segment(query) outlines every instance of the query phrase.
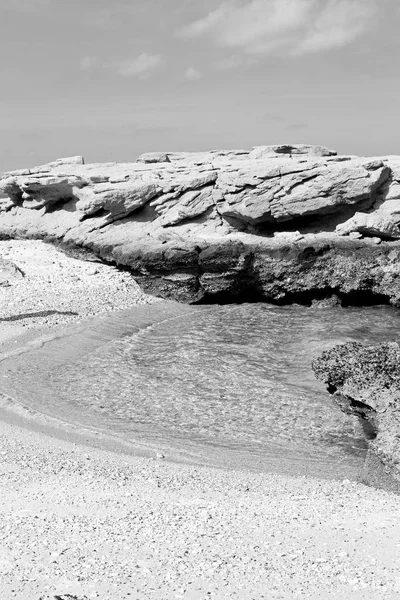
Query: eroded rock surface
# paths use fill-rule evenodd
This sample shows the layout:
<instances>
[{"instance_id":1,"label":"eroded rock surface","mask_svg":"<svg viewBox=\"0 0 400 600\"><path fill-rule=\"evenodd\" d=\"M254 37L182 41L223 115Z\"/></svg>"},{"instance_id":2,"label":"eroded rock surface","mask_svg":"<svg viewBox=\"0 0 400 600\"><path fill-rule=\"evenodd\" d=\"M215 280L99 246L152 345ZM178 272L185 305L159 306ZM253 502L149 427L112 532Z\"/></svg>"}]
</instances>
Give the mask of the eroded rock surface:
<instances>
[{"instance_id":1,"label":"eroded rock surface","mask_svg":"<svg viewBox=\"0 0 400 600\"><path fill-rule=\"evenodd\" d=\"M344 413L356 415L370 423L376 432L376 438L370 441L370 448L365 471L365 478L372 483L400 492L400 347L397 341L368 346L353 342L338 346L324 353L311 364L317 378L326 384L334 400Z\"/></svg>"},{"instance_id":2,"label":"eroded rock surface","mask_svg":"<svg viewBox=\"0 0 400 600\"><path fill-rule=\"evenodd\" d=\"M59 160L39 167L4 173L0 179L0 236L44 239L68 248L91 252L110 262L129 268L146 290L157 295L189 302L212 299L257 298L278 302L305 301L335 294L348 302L378 299L400 305L400 241L400 157L368 158L341 156L323 146L281 145L256 147L252 150L233 150L190 153L163 152L142 155L135 163L85 164L81 156Z\"/></svg>"}]
</instances>

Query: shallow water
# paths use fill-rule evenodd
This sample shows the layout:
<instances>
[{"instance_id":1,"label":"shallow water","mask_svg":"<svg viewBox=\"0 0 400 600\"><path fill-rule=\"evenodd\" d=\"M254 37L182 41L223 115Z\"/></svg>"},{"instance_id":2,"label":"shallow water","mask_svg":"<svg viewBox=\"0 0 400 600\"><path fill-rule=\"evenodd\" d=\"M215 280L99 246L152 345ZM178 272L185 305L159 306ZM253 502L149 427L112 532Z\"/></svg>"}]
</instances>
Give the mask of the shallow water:
<instances>
[{"instance_id":1,"label":"shallow water","mask_svg":"<svg viewBox=\"0 0 400 600\"><path fill-rule=\"evenodd\" d=\"M135 327L136 310L126 311L117 323L115 316L100 328L94 322L70 335L48 341L41 347L2 363L2 382L0 390L45 413L115 434L127 440L141 441L165 452L177 450L192 456L196 462L336 477L355 477L363 462L367 445L362 427L357 419L342 414L313 375L310 364L313 357L336 344L352 340L370 343L395 339L399 330L399 312L391 307L313 309L296 306L280 307L263 304L185 307L165 314L157 323L140 328Z\"/></svg>"}]
</instances>

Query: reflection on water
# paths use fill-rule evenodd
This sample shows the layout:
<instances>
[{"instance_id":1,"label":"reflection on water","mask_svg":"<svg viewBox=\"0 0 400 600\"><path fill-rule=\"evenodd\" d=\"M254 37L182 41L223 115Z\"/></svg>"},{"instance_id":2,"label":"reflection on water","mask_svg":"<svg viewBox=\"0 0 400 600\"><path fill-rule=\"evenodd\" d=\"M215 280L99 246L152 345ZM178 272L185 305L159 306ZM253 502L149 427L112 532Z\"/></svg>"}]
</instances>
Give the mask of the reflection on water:
<instances>
[{"instance_id":1,"label":"reflection on water","mask_svg":"<svg viewBox=\"0 0 400 600\"><path fill-rule=\"evenodd\" d=\"M388 307L311 309L297 306L279 307L262 304L186 307L182 314L127 336L108 341L87 353L79 352L85 332L64 341L67 350L60 355L60 341L29 353L8 365L7 391L40 410L118 434L126 439L142 440L168 447L200 449L205 462L207 456L224 457L224 461L265 470L280 468L296 472L321 473L329 467L333 475L346 475L359 469L365 454L366 443L363 431L357 419L345 416L333 404L323 386L314 377L310 366L311 358L336 344L351 340L373 343L394 338L398 330L398 311ZM124 318L128 327L129 319L127 314ZM58 347L57 361L54 344Z\"/></svg>"}]
</instances>

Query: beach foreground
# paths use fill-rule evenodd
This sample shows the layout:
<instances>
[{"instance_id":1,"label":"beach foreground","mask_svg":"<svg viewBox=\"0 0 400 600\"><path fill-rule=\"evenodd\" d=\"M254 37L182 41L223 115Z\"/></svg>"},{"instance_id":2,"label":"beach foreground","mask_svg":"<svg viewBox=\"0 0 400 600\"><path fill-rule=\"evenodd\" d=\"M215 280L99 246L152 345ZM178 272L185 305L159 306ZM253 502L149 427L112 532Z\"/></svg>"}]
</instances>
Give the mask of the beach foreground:
<instances>
[{"instance_id":1,"label":"beach foreground","mask_svg":"<svg viewBox=\"0 0 400 600\"><path fill-rule=\"evenodd\" d=\"M171 463L161 456L145 457L126 455L85 443L85 435L53 436L51 428L5 409L0 415L0 492L1 496L0 573L1 600L37 600L60 594L75 594L78 599L97 598L104 600L189 598L194 599L330 598L369 599L400 597L399 563L400 559L400 497L350 481L334 481L216 469ZM25 261L25 277L0 290L2 297L2 318L30 315L1 323L1 351L19 344L25 329L57 325L87 316L152 301L126 275L101 264L95 274L90 263L67 258L39 242L0 242L14 262ZM36 269L46 263L45 276ZM97 277L97 288L89 284L92 277ZM58 266L66 259L69 268Z\"/></svg>"},{"instance_id":2,"label":"beach foreground","mask_svg":"<svg viewBox=\"0 0 400 600\"><path fill-rule=\"evenodd\" d=\"M103 600L188 598L192 599L331 598L369 599L398 598L400 593L399 567L400 545L400 498L356 483L209 469L169 463L161 458L130 457L48 437L45 432L27 430L3 421L0 425L1 487L1 536L0 571L2 582L2 600L25 600L70 593L80 598L99 598Z\"/></svg>"}]
</instances>

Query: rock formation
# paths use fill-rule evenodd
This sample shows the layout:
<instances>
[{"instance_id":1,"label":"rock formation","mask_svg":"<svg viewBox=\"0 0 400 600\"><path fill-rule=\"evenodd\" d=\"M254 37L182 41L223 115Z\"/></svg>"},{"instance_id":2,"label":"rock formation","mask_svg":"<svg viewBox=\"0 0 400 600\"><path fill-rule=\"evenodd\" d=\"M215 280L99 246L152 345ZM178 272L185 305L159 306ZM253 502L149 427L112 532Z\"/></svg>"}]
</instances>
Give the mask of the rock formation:
<instances>
[{"instance_id":1,"label":"rock formation","mask_svg":"<svg viewBox=\"0 0 400 600\"><path fill-rule=\"evenodd\" d=\"M23 278L24 276L21 270L12 262L6 259L0 258L0 286L6 286L10 285L10 281Z\"/></svg>"},{"instance_id":2,"label":"rock formation","mask_svg":"<svg viewBox=\"0 0 400 600\"><path fill-rule=\"evenodd\" d=\"M85 164L81 156L58 160L43 166L6 173L0 177L0 238L35 238L55 243L66 249L90 253L131 270L141 285L150 293L187 302L240 299L259 299L282 303L296 301L308 303L313 299L336 295L346 303L390 302L400 306L400 157L366 158L339 155L323 146L281 145L256 147L252 150L144 154L134 163Z\"/></svg>"},{"instance_id":3,"label":"rock formation","mask_svg":"<svg viewBox=\"0 0 400 600\"><path fill-rule=\"evenodd\" d=\"M394 341L377 345L368 346L358 343L348 343L329 350L313 361L312 366L317 378L327 384L329 393L333 394L333 399L345 413L356 415L370 422L377 436L370 442L369 453L366 461L364 478L368 482L400 493L400 345Z\"/></svg>"}]
</instances>

